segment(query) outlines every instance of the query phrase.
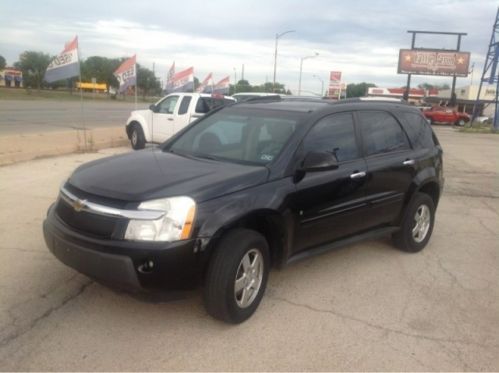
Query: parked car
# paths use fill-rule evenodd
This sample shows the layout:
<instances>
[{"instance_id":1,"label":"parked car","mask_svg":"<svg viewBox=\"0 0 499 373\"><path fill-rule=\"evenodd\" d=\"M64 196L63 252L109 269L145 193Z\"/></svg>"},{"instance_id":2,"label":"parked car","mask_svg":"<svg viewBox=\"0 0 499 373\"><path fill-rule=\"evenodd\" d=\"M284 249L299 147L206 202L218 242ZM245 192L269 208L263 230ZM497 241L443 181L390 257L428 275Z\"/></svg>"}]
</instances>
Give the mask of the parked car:
<instances>
[{"instance_id":1,"label":"parked car","mask_svg":"<svg viewBox=\"0 0 499 373\"><path fill-rule=\"evenodd\" d=\"M221 95L215 95L195 93L175 93L166 96L145 110L136 110L132 112L126 123L126 132L133 148L137 150L144 148L146 143L159 143L163 142L177 132L194 120L201 117L214 108L236 102L233 98Z\"/></svg>"},{"instance_id":2,"label":"parked car","mask_svg":"<svg viewBox=\"0 0 499 373\"><path fill-rule=\"evenodd\" d=\"M428 244L435 222L435 213L443 186L442 149L430 126L418 110L406 104L356 100L345 100L334 103L317 100L262 99L219 108L183 129L159 147L93 161L78 167L61 188L59 198L49 209L43 227L46 243L52 253L64 263L97 280L130 289L183 288L202 283L206 308L213 317L232 323L242 322L253 314L262 299L271 267L280 267L339 246L383 235L392 235L395 246L407 252L418 252Z\"/></svg>"},{"instance_id":3,"label":"parked car","mask_svg":"<svg viewBox=\"0 0 499 373\"><path fill-rule=\"evenodd\" d=\"M435 106L428 110L423 111L424 116L432 123L441 123L454 124L459 126L463 126L470 120L470 116L464 112L458 112L450 108L443 107L439 106Z\"/></svg>"},{"instance_id":4,"label":"parked car","mask_svg":"<svg viewBox=\"0 0 499 373\"><path fill-rule=\"evenodd\" d=\"M490 117L484 116L480 116L476 117L475 120L473 120L480 124L490 124L492 121Z\"/></svg>"}]
</instances>

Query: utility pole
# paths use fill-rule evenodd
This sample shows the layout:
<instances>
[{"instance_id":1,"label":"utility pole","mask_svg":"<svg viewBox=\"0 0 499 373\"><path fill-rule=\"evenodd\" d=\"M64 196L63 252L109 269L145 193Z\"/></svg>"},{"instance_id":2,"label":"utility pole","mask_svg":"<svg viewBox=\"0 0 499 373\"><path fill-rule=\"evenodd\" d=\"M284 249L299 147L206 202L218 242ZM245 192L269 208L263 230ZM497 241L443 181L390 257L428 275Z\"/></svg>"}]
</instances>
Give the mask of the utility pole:
<instances>
[{"instance_id":1,"label":"utility pole","mask_svg":"<svg viewBox=\"0 0 499 373\"><path fill-rule=\"evenodd\" d=\"M487 83L490 85L495 83L496 85L494 104L495 105L493 127L496 131L499 130L499 86L499 71L498 67L499 63L499 9L498 7L495 20L492 28L492 32L488 50L486 57L478 91L473 110L472 121L479 115L479 107L482 103L480 97L482 89L483 83Z\"/></svg>"}]
</instances>

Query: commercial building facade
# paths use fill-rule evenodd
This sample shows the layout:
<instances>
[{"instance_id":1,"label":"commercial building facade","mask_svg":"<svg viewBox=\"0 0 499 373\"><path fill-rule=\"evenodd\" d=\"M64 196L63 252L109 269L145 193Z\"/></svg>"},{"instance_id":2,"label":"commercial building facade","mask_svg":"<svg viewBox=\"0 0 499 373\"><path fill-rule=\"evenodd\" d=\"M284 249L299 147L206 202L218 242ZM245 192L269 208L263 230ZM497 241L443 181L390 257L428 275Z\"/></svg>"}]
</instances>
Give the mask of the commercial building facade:
<instances>
[{"instance_id":1,"label":"commercial building facade","mask_svg":"<svg viewBox=\"0 0 499 373\"><path fill-rule=\"evenodd\" d=\"M3 70L0 70L0 87L19 88L23 88L23 80L22 71L11 67L7 67Z\"/></svg>"}]
</instances>

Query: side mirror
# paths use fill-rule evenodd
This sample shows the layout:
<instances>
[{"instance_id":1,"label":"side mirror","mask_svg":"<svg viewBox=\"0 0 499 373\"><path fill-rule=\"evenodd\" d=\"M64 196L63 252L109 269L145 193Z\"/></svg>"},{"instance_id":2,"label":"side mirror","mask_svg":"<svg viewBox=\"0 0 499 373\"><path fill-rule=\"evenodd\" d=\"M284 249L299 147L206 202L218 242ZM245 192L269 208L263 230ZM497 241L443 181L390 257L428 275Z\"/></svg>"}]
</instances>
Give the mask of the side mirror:
<instances>
[{"instance_id":1,"label":"side mirror","mask_svg":"<svg viewBox=\"0 0 499 373\"><path fill-rule=\"evenodd\" d=\"M302 171L314 172L319 171L333 170L338 168L338 162L335 155L329 152L322 152L310 151L305 157L302 163L301 168Z\"/></svg>"},{"instance_id":2,"label":"side mirror","mask_svg":"<svg viewBox=\"0 0 499 373\"><path fill-rule=\"evenodd\" d=\"M149 107L150 110L155 113L157 109L156 105L155 104L151 104Z\"/></svg>"}]
</instances>

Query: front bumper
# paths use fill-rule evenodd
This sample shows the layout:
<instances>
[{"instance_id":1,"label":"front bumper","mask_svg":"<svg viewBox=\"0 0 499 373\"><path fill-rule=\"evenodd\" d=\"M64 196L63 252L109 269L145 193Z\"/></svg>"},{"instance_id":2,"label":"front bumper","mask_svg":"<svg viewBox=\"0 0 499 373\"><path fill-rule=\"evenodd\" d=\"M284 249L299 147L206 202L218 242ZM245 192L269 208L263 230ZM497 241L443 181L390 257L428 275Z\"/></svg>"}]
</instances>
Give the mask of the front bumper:
<instances>
[{"instance_id":1,"label":"front bumper","mask_svg":"<svg viewBox=\"0 0 499 373\"><path fill-rule=\"evenodd\" d=\"M173 289L188 289L193 287L199 282L202 272L200 256L196 248L197 243L194 239L170 243L152 242L136 242L95 238L78 232L64 223L56 214L52 205L43 224L43 230L46 243L51 252L63 263L88 276L100 282L128 290L136 291L150 288ZM153 262L152 266L144 264Z\"/></svg>"}]
</instances>

